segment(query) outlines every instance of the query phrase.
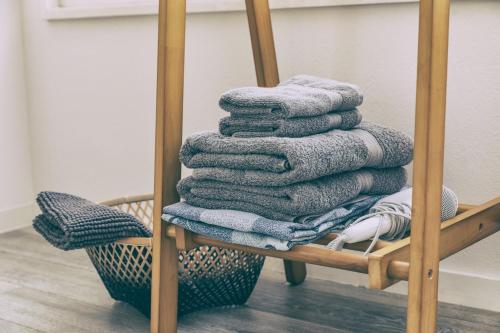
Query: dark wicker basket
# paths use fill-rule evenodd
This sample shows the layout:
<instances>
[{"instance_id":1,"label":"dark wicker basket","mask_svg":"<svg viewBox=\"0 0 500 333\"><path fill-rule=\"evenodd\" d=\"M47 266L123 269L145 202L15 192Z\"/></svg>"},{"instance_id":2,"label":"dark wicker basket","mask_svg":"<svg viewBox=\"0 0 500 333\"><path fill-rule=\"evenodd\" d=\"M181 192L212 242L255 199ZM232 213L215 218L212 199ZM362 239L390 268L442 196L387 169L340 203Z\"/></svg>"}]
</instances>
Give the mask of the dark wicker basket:
<instances>
[{"instance_id":1,"label":"dark wicker basket","mask_svg":"<svg viewBox=\"0 0 500 333\"><path fill-rule=\"evenodd\" d=\"M202 246L187 252L183 251L179 252L179 301L178 311L179 315L205 308L219 306L245 303L255 286L261 271L265 257L240 251L207 246ZM88 248L86 250L91 260L109 293L113 299L126 302L132 305L148 316L150 311L150 294L152 263L152 238L129 238L107 245ZM145 195L108 201L103 204L122 210L138 218L148 227L152 229L152 195Z\"/></svg>"}]
</instances>

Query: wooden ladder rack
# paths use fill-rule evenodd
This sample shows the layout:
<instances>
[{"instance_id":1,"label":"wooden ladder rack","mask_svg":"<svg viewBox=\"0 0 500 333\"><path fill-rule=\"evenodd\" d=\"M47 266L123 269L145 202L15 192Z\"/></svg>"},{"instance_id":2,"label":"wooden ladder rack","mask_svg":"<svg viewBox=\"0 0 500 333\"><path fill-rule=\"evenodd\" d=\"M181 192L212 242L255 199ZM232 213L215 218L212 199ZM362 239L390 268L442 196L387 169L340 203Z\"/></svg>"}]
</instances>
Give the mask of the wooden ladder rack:
<instances>
[{"instance_id":1,"label":"wooden ladder rack","mask_svg":"<svg viewBox=\"0 0 500 333\"><path fill-rule=\"evenodd\" d=\"M151 333L172 333L177 331L178 261L178 249L187 250L199 245L219 246L284 259L287 282L298 284L304 280L306 274L305 263L337 268L368 274L370 288L383 289L401 280L409 280L407 332L418 333L436 331L439 261L500 230L500 196L481 205L460 205L458 215L447 221L440 223L441 197L443 171L449 19L450 0L420 0L418 52L417 91L411 237L394 242L378 241L374 251L365 257L361 252L367 248L368 242L347 245L351 252L339 252L328 249L325 245L335 238L336 234L330 234L312 244L297 246L286 252L249 247L223 242L192 233L174 225L161 222L162 207L180 200L175 188L180 177L181 166L177 156L182 142L182 129L186 0L160 0L159 25L158 64L154 201L153 274L151 317ZM246 5L258 86L274 86L279 83L278 70L274 45L268 0L246 0Z\"/></svg>"}]
</instances>

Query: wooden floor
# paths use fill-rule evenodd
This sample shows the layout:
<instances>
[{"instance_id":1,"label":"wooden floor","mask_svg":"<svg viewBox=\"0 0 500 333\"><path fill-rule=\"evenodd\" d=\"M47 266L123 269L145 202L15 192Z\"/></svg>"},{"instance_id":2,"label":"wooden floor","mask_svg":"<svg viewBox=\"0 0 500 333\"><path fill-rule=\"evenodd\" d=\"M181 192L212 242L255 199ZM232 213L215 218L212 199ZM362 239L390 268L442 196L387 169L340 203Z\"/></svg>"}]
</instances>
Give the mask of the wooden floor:
<instances>
[{"instance_id":1,"label":"wooden floor","mask_svg":"<svg viewBox=\"0 0 500 333\"><path fill-rule=\"evenodd\" d=\"M64 252L52 248L29 228L0 235L0 333L25 333L42 332L67 333L148 332L148 320L129 305L112 301L105 290L84 251ZM291 287L284 283L282 278L265 272L247 305L223 309L214 309L187 315L180 320L179 332L227 333L232 332L248 333L253 332L294 332L298 333L329 332L404 332L405 314L405 297L312 279L297 287ZM440 332L500 332L500 314L492 312L446 304L440 304Z\"/></svg>"}]
</instances>

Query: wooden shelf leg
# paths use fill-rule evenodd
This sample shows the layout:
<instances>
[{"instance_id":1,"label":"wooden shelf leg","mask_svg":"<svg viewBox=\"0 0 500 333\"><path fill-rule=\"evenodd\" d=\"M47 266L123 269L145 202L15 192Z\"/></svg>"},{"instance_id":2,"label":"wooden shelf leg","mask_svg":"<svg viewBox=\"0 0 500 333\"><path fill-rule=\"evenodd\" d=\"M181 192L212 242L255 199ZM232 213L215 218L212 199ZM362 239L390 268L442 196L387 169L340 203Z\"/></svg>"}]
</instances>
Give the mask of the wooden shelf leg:
<instances>
[{"instance_id":1,"label":"wooden shelf leg","mask_svg":"<svg viewBox=\"0 0 500 333\"><path fill-rule=\"evenodd\" d=\"M450 0L420 0L419 40L417 86L415 139L412 219L408 300L407 332L413 333L436 332L439 261L440 219L443 171L447 70L449 22Z\"/></svg>"},{"instance_id":2,"label":"wooden shelf leg","mask_svg":"<svg viewBox=\"0 0 500 333\"><path fill-rule=\"evenodd\" d=\"M183 233L176 237L185 237L179 240L168 238L166 233L168 225L161 221L162 207L179 201L176 185L181 175L181 164L177 157L182 143L182 122L184 78L185 36L186 0L159 0L158 56L157 99L156 122L154 199L153 216L154 229L153 242L153 267L151 297L151 333L175 333L177 329L178 275L178 256L177 245L188 246L192 244L190 232Z\"/></svg>"},{"instance_id":3,"label":"wooden shelf leg","mask_svg":"<svg viewBox=\"0 0 500 333\"><path fill-rule=\"evenodd\" d=\"M175 239L166 237L161 237L161 243L159 247L153 240L153 280L151 300L151 333L173 333L177 332L178 278L178 271L179 259ZM161 257L161 262L155 262L155 260L160 260Z\"/></svg>"},{"instance_id":4,"label":"wooden shelf leg","mask_svg":"<svg viewBox=\"0 0 500 333\"><path fill-rule=\"evenodd\" d=\"M305 281L306 275L307 275L306 264L302 262L299 262L287 260L283 260L286 279L287 282L293 285L297 285L300 284Z\"/></svg>"},{"instance_id":5,"label":"wooden shelf leg","mask_svg":"<svg viewBox=\"0 0 500 333\"><path fill-rule=\"evenodd\" d=\"M272 87L278 85L279 81L278 68L273 36L271 18L268 0L246 0L246 8L250 32L256 73L258 85L264 87ZM289 283L296 284L300 284L305 280L306 274L306 263L284 260L286 278Z\"/></svg>"}]
</instances>

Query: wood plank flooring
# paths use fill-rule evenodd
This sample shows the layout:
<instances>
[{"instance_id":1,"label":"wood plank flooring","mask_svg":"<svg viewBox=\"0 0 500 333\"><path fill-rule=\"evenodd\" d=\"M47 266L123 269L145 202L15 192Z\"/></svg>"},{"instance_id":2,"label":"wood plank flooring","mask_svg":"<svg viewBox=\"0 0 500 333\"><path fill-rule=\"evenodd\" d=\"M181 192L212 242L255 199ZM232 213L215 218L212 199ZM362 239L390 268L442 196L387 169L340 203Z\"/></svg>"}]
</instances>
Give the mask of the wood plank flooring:
<instances>
[{"instance_id":1,"label":"wood plank flooring","mask_svg":"<svg viewBox=\"0 0 500 333\"><path fill-rule=\"evenodd\" d=\"M107 293L84 251L63 252L51 247L29 228L0 235L0 333L109 333L113 332L148 333L148 320L128 304L114 302ZM184 316L179 323L179 333L193 333L197 332L216 333L290 332L294 333L335 332L404 332L406 299L401 296L319 280L310 279L300 286L293 287L286 284L283 277L264 271L254 293L246 305L202 311ZM448 304L440 304L439 332L500 332L500 314L488 311L469 308Z\"/></svg>"}]
</instances>

